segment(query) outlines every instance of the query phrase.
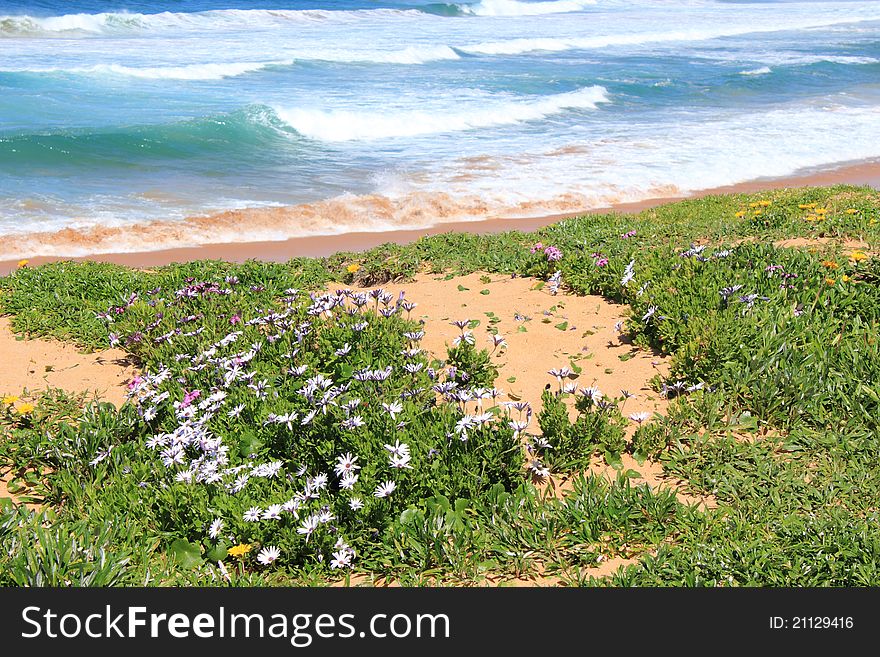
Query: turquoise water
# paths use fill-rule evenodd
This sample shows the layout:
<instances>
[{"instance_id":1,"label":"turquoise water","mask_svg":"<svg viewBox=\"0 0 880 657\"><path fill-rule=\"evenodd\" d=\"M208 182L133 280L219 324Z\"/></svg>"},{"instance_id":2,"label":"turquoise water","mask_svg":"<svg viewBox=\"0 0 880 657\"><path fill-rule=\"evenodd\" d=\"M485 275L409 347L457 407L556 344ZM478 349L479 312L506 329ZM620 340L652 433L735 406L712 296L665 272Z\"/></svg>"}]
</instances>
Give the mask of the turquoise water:
<instances>
[{"instance_id":1,"label":"turquoise water","mask_svg":"<svg viewBox=\"0 0 880 657\"><path fill-rule=\"evenodd\" d=\"M797 2L498 0L453 4L402 1L279 2L202 0L172 2L8 0L0 3L0 257L148 249L227 240L281 239L297 235L424 226L443 220L545 214L692 191L880 156L880 2ZM224 222L184 222L185 218L234 208L299 205L298 211L256 219L246 213ZM148 225L149 231L115 229Z\"/></svg>"}]
</instances>

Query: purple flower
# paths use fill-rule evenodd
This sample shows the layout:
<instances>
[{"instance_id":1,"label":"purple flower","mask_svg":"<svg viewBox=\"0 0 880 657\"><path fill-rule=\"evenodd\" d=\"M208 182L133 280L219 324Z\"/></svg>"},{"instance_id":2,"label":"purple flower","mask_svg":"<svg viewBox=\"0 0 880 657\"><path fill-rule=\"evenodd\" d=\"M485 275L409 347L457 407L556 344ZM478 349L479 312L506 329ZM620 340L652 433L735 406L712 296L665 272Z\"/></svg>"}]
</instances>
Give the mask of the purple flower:
<instances>
[{"instance_id":1,"label":"purple flower","mask_svg":"<svg viewBox=\"0 0 880 657\"><path fill-rule=\"evenodd\" d=\"M560 249L554 246L549 246L544 249L544 253L547 258L548 262L553 262L561 260L562 256L562 253Z\"/></svg>"}]
</instances>

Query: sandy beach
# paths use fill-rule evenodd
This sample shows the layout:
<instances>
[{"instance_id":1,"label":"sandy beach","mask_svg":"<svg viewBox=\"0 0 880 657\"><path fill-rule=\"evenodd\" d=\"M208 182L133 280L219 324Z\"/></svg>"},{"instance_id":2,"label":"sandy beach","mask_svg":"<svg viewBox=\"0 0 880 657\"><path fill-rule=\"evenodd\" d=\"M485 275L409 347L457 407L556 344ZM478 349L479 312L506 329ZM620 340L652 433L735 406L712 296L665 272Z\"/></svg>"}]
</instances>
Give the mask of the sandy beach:
<instances>
[{"instance_id":1,"label":"sandy beach","mask_svg":"<svg viewBox=\"0 0 880 657\"><path fill-rule=\"evenodd\" d=\"M496 233L511 230L530 231L569 217L610 212L635 213L672 201L728 193L752 193L767 189L845 184L867 185L880 189L880 162L872 161L852 164L833 169L774 179L761 179L730 186L714 188L687 195L660 196L636 202L562 213L523 218L495 218L482 221L438 221L425 228L388 231L354 231L331 235L318 235L274 241L247 241L155 250L98 253L80 257L38 256L23 252L17 258L0 261L0 275L5 275L16 268L19 259L29 259L31 266L61 260L89 260L114 263L137 267L148 267L204 259L219 259L237 262L253 259L282 262L294 257L324 257L338 252L366 250L384 243L408 244L424 236L450 232ZM213 224L238 225L245 231L251 219L257 218L261 221L283 221L289 208L264 208L249 210L235 210L204 217L193 217L186 220L186 224L199 227L203 230ZM332 217L328 217L325 225L332 225ZM143 243L150 243L146 236Z\"/></svg>"}]
</instances>

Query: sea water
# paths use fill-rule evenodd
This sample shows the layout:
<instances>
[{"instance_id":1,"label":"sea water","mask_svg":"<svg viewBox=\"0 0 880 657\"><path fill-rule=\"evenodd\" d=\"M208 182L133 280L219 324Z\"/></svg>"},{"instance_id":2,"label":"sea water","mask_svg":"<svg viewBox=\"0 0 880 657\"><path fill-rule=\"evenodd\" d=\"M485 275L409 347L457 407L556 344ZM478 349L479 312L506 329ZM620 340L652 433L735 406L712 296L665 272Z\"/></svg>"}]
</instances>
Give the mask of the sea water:
<instances>
[{"instance_id":1,"label":"sea water","mask_svg":"<svg viewBox=\"0 0 880 657\"><path fill-rule=\"evenodd\" d=\"M165 0L0 0L0 257L143 250L210 242L273 239L348 231L422 227L442 221L552 214L693 191L880 157L880 1L575 0L487 0L446 3L415 0ZM246 207L263 211L229 213L214 221L212 214ZM294 207L289 213L266 211L274 206Z\"/></svg>"}]
</instances>

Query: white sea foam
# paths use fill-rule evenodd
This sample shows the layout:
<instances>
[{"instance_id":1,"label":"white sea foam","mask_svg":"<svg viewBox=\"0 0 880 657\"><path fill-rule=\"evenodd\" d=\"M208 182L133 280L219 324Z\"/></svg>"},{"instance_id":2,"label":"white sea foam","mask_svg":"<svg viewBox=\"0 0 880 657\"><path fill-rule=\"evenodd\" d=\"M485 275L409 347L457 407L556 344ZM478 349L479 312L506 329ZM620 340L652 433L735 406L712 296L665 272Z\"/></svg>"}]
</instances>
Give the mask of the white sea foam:
<instances>
[{"instance_id":1,"label":"white sea foam","mask_svg":"<svg viewBox=\"0 0 880 657\"><path fill-rule=\"evenodd\" d=\"M439 112L405 109L396 111L366 112L347 109L297 108L273 107L279 118L304 136L321 141L335 142L383 139L460 131L532 121L570 109L595 109L599 103L609 102L606 89L598 85L571 92L522 100L509 98L459 102L452 105L455 109Z\"/></svg>"},{"instance_id":2,"label":"white sea foam","mask_svg":"<svg viewBox=\"0 0 880 657\"><path fill-rule=\"evenodd\" d=\"M760 68L742 71L738 74L745 76L760 76L768 74L772 72L771 68L765 66Z\"/></svg>"},{"instance_id":3,"label":"white sea foam","mask_svg":"<svg viewBox=\"0 0 880 657\"><path fill-rule=\"evenodd\" d=\"M596 4L596 0L551 0L535 2L522 2L518 0L483 0L475 4L460 5L462 12L479 16L530 16L560 13L567 13L581 11L586 7Z\"/></svg>"},{"instance_id":4,"label":"white sea foam","mask_svg":"<svg viewBox=\"0 0 880 657\"><path fill-rule=\"evenodd\" d=\"M81 13L47 17L37 17L26 15L0 15L0 36L25 36L79 33L95 34L140 31L163 31L259 28L283 26L292 22L308 23L323 22L350 22L368 19L385 18L392 19L425 16L422 12L415 10L382 9L344 11L316 10L299 10L229 9L187 13L165 12L151 14L106 12L93 14Z\"/></svg>"},{"instance_id":5,"label":"white sea foam","mask_svg":"<svg viewBox=\"0 0 880 657\"><path fill-rule=\"evenodd\" d=\"M775 24L736 24L714 28L611 34L592 37L564 38L546 37L528 38L517 38L500 41L490 41L458 46L458 50L471 54L494 55L512 55L540 51L558 52L562 51L598 49L615 46L638 46L665 43L696 42L735 36L815 28L880 19L880 9L875 16L867 17L815 17ZM870 63L864 60L872 58L840 57L833 58L829 56L821 59L846 63Z\"/></svg>"}]
</instances>

